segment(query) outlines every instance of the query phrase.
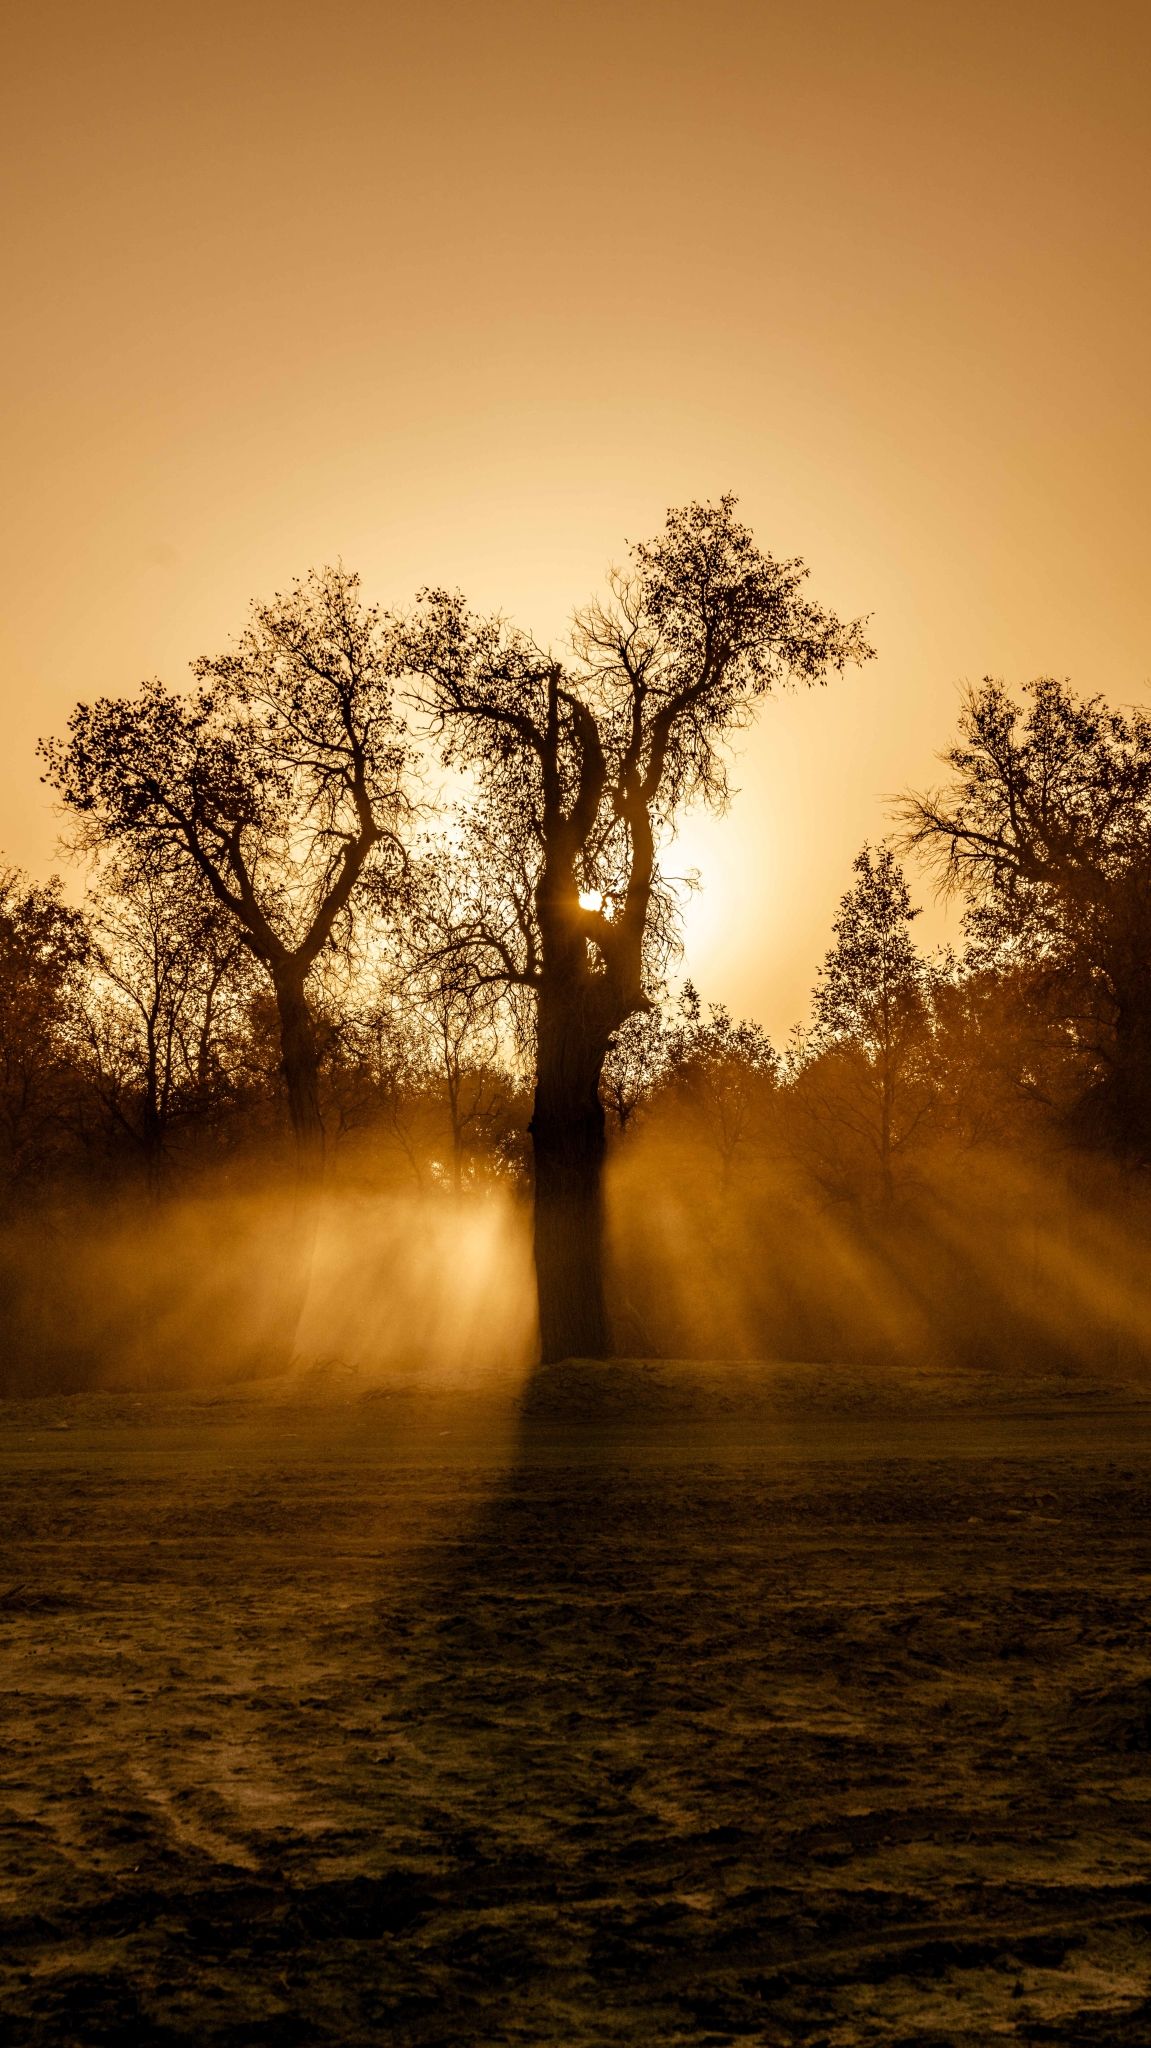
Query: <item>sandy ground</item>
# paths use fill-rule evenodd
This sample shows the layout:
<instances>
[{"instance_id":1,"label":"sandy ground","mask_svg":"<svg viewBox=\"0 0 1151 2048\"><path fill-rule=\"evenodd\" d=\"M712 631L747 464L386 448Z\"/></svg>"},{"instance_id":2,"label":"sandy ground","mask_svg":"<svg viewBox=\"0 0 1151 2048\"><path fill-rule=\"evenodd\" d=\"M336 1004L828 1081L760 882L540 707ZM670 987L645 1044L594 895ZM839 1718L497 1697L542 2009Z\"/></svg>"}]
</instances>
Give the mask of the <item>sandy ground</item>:
<instances>
[{"instance_id":1,"label":"sandy ground","mask_svg":"<svg viewBox=\"0 0 1151 2048\"><path fill-rule=\"evenodd\" d=\"M513 1389L390 1392L350 1380L209 1397L85 1396L0 1409L0 1634L4 1725L0 1801L0 2039L7 2043L807 2044L1146 2043L1151 2041L1151 1636L1151 1410L1129 1391L1055 1380L1014 1387L814 1370L636 1365L554 1369L519 1406Z\"/></svg>"}]
</instances>

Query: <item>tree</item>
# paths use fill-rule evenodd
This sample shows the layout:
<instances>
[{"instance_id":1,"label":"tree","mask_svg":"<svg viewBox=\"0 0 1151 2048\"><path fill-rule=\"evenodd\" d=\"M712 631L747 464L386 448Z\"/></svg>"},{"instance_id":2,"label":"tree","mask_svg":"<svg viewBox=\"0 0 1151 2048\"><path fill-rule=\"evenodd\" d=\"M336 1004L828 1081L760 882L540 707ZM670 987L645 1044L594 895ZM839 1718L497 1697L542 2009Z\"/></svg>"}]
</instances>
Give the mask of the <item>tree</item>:
<instances>
[{"instance_id":1,"label":"tree","mask_svg":"<svg viewBox=\"0 0 1151 2048\"><path fill-rule=\"evenodd\" d=\"M621 1139L627 1135L637 1116L652 1099L667 1073L668 1035L661 1006L653 1002L649 1008L633 1013L614 1034L602 1071L600 1093L606 1109L614 1118Z\"/></svg>"},{"instance_id":2,"label":"tree","mask_svg":"<svg viewBox=\"0 0 1151 2048\"><path fill-rule=\"evenodd\" d=\"M1021 705L999 681L988 678L963 701L958 741L942 756L952 775L942 789L908 796L901 805L906 838L936 864L945 885L968 895L971 954L984 965L1031 982L1033 1009L1050 1017L1051 1049L1059 1068L1071 1057L1080 1072L1072 1121L1142 1164L1151 1160L1151 718L1141 712L1114 712L1101 697L1078 698L1067 683L1046 677L1027 685Z\"/></svg>"},{"instance_id":3,"label":"tree","mask_svg":"<svg viewBox=\"0 0 1151 2048\"><path fill-rule=\"evenodd\" d=\"M330 567L253 610L248 626L230 653L193 664L197 687L188 697L148 682L135 697L79 705L70 717L67 741L42 744L47 776L83 823L90 847L109 847L162 871L190 869L229 918L271 982L277 1009L282 1070L301 1174L310 1179L321 1169L323 1136L318 1084L319 1053L308 984L325 950L346 938L354 900L370 889L387 904L395 900L406 866L401 831L407 810L407 757L394 707L395 659L391 629L378 610L360 603L358 577Z\"/></svg>"},{"instance_id":4,"label":"tree","mask_svg":"<svg viewBox=\"0 0 1151 2048\"><path fill-rule=\"evenodd\" d=\"M91 1080L112 1124L138 1153L153 1198L159 1193L173 1126L192 1117L207 1115L234 1091L224 1052L225 1040L236 1038L237 1006L249 992L254 965L235 924L189 865L156 868L146 857L143 862L104 864L90 898L91 971L81 1012Z\"/></svg>"},{"instance_id":5,"label":"tree","mask_svg":"<svg viewBox=\"0 0 1151 2048\"><path fill-rule=\"evenodd\" d=\"M425 1162L425 1096L419 1035L397 999L391 978L386 972L371 979L363 977L333 1021L328 1060L328 1113L344 1151L378 1150L381 1139L394 1146L417 1185L422 1185Z\"/></svg>"},{"instance_id":6,"label":"tree","mask_svg":"<svg viewBox=\"0 0 1151 2048\"><path fill-rule=\"evenodd\" d=\"M688 980L680 998L680 1022L668 1033L665 1046L665 1076L678 1100L686 1107L719 1160L722 1189L728 1191L737 1157L746 1148L767 1098L776 1085L778 1060L766 1031L752 1020L735 1020L725 1005L710 1003L705 1017L699 993Z\"/></svg>"},{"instance_id":7,"label":"tree","mask_svg":"<svg viewBox=\"0 0 1151 2048\"><path fill-rule=\"evenodd\" d=\"M890 1204L895 1194L895 1167L926 1118L933 1098L925 1058L930 1026L929 971L911 939L910 926L920 912L912 907L906 878L888 847L873 851L866 843L852 865L856 883L843 897L833 927L836 937L820 972L813 1000L813 1027L801 1061L800 1099L808 1102L825 1132L836 1127L858 1143L877 1178L882 1201Z\"/></svg>"},{"instance_id":8,"label":"tree","mask_svg":"<svg viewBox=\"0 0 1151 2048\"><path fill-rule=\"evenodd\" d=\"M44 1176L65 1132L76 1069L76 1032L81 980L89 958L89 934L82 914L63 903L57 881L38 888L18 869L0 872L0 1171L10 1192Z\"/></svg>"},{"instance_id":9,"label":"tree","mask_svg":"<svg viewBox=\"0 0 1151 2048\"><path fill-rule=\"evenodd\" d=\"M505 891L503 912L473 924L466 936L492 981L530 991L533 1003L534 1248L543 1357L608 1354L611 1347L603 1281L602 1196L605 1134L600 1075L614 1035L630 1016L644 1010L675 937L675 901L658 863L678 812L694 800L722 812L729 798L723 743L751 722L758 699L785 681L813 684L870 653L860 622L845 624L804 597L805 566L762 554L728 498L671 512L659 538L632 548L629 570L612 574L606 599L577 614L569 666L500 620L475 617L457 594L428 591L407 632L407 658L449 760L469 770L479 783L481 827Z\"/></svg>"},{"instance_id":10,"label":"tree","mask_svg":"<svg viewBox=\"0 0 1151 2048\"><path fill-rule=\"evenodd\" d=\"M483 955L460 939L478 916L491 912L484 878L466 852L466 825L461 845L434 850L417 866L412 890L409 957L402 983L403 1006L419 1041L422 1067L440 1092L447 1113L450 1183L457 1193L463 1188L466 1169L484 1154L493 1159L504 1154L515 1097L515 1082L507 1064L518 1022L509 1009L509 992L485 973Z\"/></svg>"}]
</instances>

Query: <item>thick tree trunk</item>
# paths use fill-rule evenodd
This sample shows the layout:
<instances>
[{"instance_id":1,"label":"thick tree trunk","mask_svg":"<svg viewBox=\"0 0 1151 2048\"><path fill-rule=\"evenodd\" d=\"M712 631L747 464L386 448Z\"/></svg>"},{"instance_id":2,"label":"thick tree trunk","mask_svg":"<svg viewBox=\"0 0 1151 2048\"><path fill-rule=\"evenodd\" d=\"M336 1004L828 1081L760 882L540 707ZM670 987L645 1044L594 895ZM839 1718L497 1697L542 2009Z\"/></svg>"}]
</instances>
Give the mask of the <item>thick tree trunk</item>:
<instances>
[{"instance_id":1,"label":"thick tree trunk","mask_svg":"<svg viewBox=\"0 0 1151 2048\"><path fill-rule=\"evenodd\" d=\"M303 977L289 972L274 976L280 1031L282 1067L295 1146L296 1168L294 1199L286 1216L280 1253L282 1268L276 1291L275 1309L268 1330L265 1363L276 1371L290 1370L297 1361L299 1330L309 1292L317 1233L323 1169L324 1137L319 1100L319 1060L314 1026L304 989Z\"/></svg>"},{"instance_id":2,"label":"thick tree trunk","mask_svg":"<svg viewBox=\"0 0 1151 2048\"><path fill-rule=\"evenodd\" d=\"M564 1005L553 1005L541 999L537 1081L531 1129L534 1166L534 1247L542 1360L549 1363L569 1356L604 1357L612 1354L603 1275L603 1175L605 1152L605 1118L598 1088L607 1043Z\"/></svg>"},{"instance_id":3,"label":"thick tree trunk","mask_svg":"<svg viewBox=\"0 0 1151 2048\"><path fill-rule=\"evenodd\" d=\"M303 1184L315 1182L322 1173L324 1136L319 1100L319 1061L314 1027L301 976L280 975L275 984L280 1030L282 1066L295 1145L298 1175Z\"/></svg>"}]
</instances>

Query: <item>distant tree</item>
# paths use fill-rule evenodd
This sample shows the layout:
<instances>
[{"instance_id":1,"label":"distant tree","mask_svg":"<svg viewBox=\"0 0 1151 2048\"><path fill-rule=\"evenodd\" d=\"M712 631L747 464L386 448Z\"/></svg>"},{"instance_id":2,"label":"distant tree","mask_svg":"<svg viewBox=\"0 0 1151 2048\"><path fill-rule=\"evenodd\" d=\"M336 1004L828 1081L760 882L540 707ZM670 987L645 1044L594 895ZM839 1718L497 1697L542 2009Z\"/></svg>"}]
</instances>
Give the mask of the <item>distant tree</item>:
<instances>
[{"instance_id":1,"label":"distant tree","mask_svg":"<svg viewBox=\"0 0 1151 2048\"><path fill-rule=\"evenodd\" d=\"M687 1108L709 1147L719 1159L722 1188L729 1188L736 1162L763 1122L763 1112L777 1084L778 1059L767 1033L754 1021L734 1019L725 1005L709 1003L706 1013L695 985L688 980L681 994L678 1022L668 1031L665 1043L664 1081L680 1104Z\"/></svg>"},{"instance_id":2,"label":"distant tree","mask_svg":"<svg viewBox=\"0 0 1151 2048\"><path fill-rule=\"evenodd\" d=\"M963 1149L986 1145L1028 1148L1073 1117L1083 1089L1082 1055L1050 979L1019 959L989 960L981 942L950 962L949 971L932 977L932 1076L937 1098L931 1122Z\"/></svg>"},{"instance_id":3,"label":"distant tree","mask_svg":"<svg viewBox=\"0 0 1151 2048\"><path fill-rule=\"evenodd\" d=\"M417 867L413 882L402 998L409 1026L418 1039L422 1067L442 1097L446 1109L450 1183L458 1193L471 1165L503 1158L517 1088L508 1061L517 1035L510 991L485 971L485 953L467 938L477 919L491 915L489 878L477 871L475 844L469 860L467 835L457 846L436 848Z\"/></svg>"},{"instance_id":4,"label":"distant tree","mask_svg":"<svg viewBox=\"0 0 1151 2048\"><path fill-rule=\"evenodd\" d=\"M987 679L964 700L957 742L942 756L952 775L940 790L908 796L901 807L907 840L935 863L946 885L968 896L970 951L976 964L1029 986L1034 1015L1048 1018L1050 1059L1065 1072L1069 1059L1079 1071L1071 1121L1142 1163L1151 1161L1151 718L1142 712L1117 713L1100 697L1078 698L1067 683L1045 677L1028 685L1021 705L998 680Z\"/></svg>"},{"instance_id":5,"label":"distant tree","mask_svg":"<svg viewBox=\"0 0 1151 2048\"><path fill-rule=\"evenodd\" d=\"M651 1008L636 1012L626 1019L612 1038L602 1072L601 1097L621 1136L627 1134L637 1116L654 1097L667 1072L668 1032L662 1008L654 1002Z\"/></svg>"},{"instance_id":6,"label":"distant tree","mask_svg":"<svg viewBox=\"0 0 1151 2048\"><path fill-rule=\"evenodd\" d=\"M930 973L912 940L910 926L916 917L905 876L889 849L864 846L852 865L856 880L842 899L833 927L836 941L826 956L813 997L813 1024L800 1061L799 1101L808 1106L825 1139L837 1131L854 1140L877 1180L882 1199L889 1203L895 1194L895 1167L930 1113L934 1097L927 1066L930 1026Z\"/></svg>"},{"instance_id":7,"label":"distant tree","mask_svg":"<svg viewBox=\"0 0 1151 2048\"><path fill-rule=\"evenodd\" d=\"M77 1068L77 1015L80 992L89 957L89 936L83 914L63 902L57 880L39 887L17 868L0 871L0 1175L9 1195L42 1179L66 1148L66 1136L73 1118Z\"/></svg>"},{"instance_id":8,"label":"distant tree","mask_svg":"<svg viewBox=\"0 0 1151 2048\"><path fill-rule=\"evenodd\" d=\"M758 698L786 680L813 684L871 653L859 623L846 624L803 597L804 565L763 555L727 496L714 506L695 504L671 513L658 539L632 548L630 570L611 575L608 598L577 615L570 667L500 621L479 619L447 591L428 592L407 636L407 657L450 760L473 772L495 873L506 882L505 908L468 934L493 982L529 990L533 1000L534 1245L543 1356L607 1355L611 1345L603 1282L602 1205L605 1123L600 1077L614 1036L629 1017L646 1009L674 938L675 904L658 859L679 811L695 799L721 812L729 801L723 743L751 722Z\"/></svg>"},{"instance_id":9,"label":"distant tree","mask_svg":"<svg viewBox=\"0 0 1151 2048\"><path fill-rule=\"evenodd\" d=\"M396 996L390 971L363 971L327 1017L325 1075L325 1122L344 1157L345 1167L354 1159L360 1168L375 1171L381 1154L398 1153L417 1186L423 1183L428 1162L428 1088L418 1033Z\"/></svg>"},{"instance_id":10,"label":"distant tree","mask_svg":"<svg viewBox=\"0 0 1151 2048\"><path fill-rule=\"evenodd\" d=\"M91 938L90 972L81 1014L89 1077L115 1131L123 1135L141 1160L152 1196L159 1193L174 1126L197 1118L206 1123L235 1092L227 1053L238 1037L239 1013L251 988L254 965L235 924L189 865L169 863L159 868L146 857L104 865L91 896L89 919Z\"/></svg>"},{"instance_id":11,"label":"distant tree","mask_svg":"<svg viewBox=\"0 0 1151 2048\"><path fill-rule=\"evenodd\" d=\"M330 567L255 608L233 652L194 663L195 690L183 697L152 681L135 697L79 705L70 717L67 741L43 744L48 779L85 826L88 844L164 871L188 868L204 885L271 982L277 1009L282 1070L301 1173L313 1177L323 1157L318 1042L308 984L325 950L346 940L355 901L369 891L386 904L394 901L403 879L407 757L394 705L395 658L392 632L378 610L361 604L357 577Z\"/></svg>"}]
</instances>

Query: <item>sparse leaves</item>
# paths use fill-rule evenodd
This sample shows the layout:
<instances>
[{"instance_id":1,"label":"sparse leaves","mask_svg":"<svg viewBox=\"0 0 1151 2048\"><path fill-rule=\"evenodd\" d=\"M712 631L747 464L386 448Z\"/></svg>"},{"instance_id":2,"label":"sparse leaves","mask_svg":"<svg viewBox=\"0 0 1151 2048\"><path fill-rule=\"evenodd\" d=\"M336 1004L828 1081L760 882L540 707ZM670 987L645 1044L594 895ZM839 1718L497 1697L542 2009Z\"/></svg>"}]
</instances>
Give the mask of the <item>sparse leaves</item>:
<instances>
[{"instance_id":1,"label":"sparse leaves","mask_svg":"<svg viewBox=\"0 0 1151 2048\"><path fill-rule=\"evenodd\" d=\"M751 719L757 698L784 681L811 683L871 653L860 622L846 625L800 594L807 571L799 561L777 562L760 551L729 498L672 511L660 537L632 548L629 570L611 576L608 595L576 615L570 665L563 665L499 619L476 618L457 595L428 590L402 636L418 703L441 736L447 760L467 766L482 786L486 832L505 846L500 860L530 888L531 967L515 969L537 983L549 957L582 960L597 983L605 1037L645 1004L677 946L677 898L659 863L677 811L696 799L721 809L727 801L725 743Z\"/></svg>"}]
</instances>

